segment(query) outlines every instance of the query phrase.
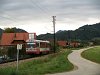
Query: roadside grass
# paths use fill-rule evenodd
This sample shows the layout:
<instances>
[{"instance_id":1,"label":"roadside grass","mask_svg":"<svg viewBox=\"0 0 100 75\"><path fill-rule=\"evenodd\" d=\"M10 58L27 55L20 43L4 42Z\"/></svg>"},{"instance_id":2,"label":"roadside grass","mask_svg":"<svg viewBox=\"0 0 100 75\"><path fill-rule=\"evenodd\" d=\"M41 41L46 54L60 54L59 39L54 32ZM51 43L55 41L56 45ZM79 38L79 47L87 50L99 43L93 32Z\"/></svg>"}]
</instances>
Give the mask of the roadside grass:
<instances>
[{"instance_id":1,"label":"roadside grass","mask_svg":"<svg viewBox=\"0 0 100 75\"><path fill-rule=\"evenodd\" d=\"M61 51L61 52L49 55L48 55L45 57L41 57L38 59L37 59L30 61L24 62L19 64L19 70L17 74L16 71L16 67L12 67L0 68L0 75L42 75L51 73L55 73L69 71L73 69L74 67L68 60L67 58L68 54L69 54L73 51L69 50L65 50Z\"/></svg>"},{"instance_id":2,"label":"roadside grass","mask_svg":"<svg viewBox=\"0 0 100 75\"><path fill-rule=\"evenodd\" d=\"M83 57L94 62L99 63L100 63L100 46L93 48L87 50L83 52L82 52L81 56L82 54L82 58Z\"/></svg>"}]
</instances>

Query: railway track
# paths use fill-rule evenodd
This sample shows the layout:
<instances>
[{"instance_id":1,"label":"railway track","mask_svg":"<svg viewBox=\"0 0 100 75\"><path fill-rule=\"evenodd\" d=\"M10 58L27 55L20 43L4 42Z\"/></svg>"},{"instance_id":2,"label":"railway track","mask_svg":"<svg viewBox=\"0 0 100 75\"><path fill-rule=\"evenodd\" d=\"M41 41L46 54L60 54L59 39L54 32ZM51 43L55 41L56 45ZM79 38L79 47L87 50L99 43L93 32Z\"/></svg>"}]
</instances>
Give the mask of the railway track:
<instances>
[{"instance_id":1,"label":"railway track","mask_svg":"<svg viewBox=\"0 0 100 75\"><path fill-rule=\"evenodd\" d=\"M49 56L47 55L51 55L53 54L50 54L46 55L41 55L29 58L25 59L19 60L19 64L23 63L24 62L31 61L37 59L43 59L47 57ZM16 59L15 61L4 63L0 64L0 68L10 67L15 66L16 66Z\"/></svg>"}]
</instances>

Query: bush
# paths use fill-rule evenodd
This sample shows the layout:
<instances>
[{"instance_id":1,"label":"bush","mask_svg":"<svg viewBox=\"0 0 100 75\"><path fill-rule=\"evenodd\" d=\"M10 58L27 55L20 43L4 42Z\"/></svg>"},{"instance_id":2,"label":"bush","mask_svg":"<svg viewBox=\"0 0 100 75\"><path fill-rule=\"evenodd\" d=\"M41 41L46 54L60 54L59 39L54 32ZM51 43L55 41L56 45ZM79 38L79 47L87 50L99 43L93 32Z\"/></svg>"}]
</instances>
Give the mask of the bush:
<instances>
[{"instance_id":1,"label":"bush","mask_svg":"<svg viewBox=\"0 0 100 75\"><path fill-rule=\"evenodd\" d=\"M92 39L93 44L96 45L100 45L100 38L96 38Z\"/></svg>"},{"instance_id":2,"label":"bush","mask_svg":"<svg viewBox=\"0 0 100 75\"><path fill-rule=\"evenodd\" d=\"M8 47L8 57L12 58L10 59L16 58L16 56L17 50L15 46L10 46L12 47Z\"/></svg>"},{"instance_id":3,"label":"bush","mask_svg":"<svg viewBox=\"0 0 100 75\"><path fill-rule=\"evenodd\" d=\"M59 52L60 51L60 47L56 44L55 45L55 52ZM53 51L54 53L54 43L50 43L52 53Z\"/></svg>"},{"instance_id":4,"label":"bush","mask_svg":"<svg viewBox=\"0 0 100 75\"><path fill-rule=\"evenodd\" d=\"M17 51L17 50L16 46L10 46L12 47L8 47L8 57L10 57L12 59L16 59ZM24 57L26 54L25 47L23 46L22 50L19 50L19 57L20 59L24 58Z\"/></svg>"}]
</instances>

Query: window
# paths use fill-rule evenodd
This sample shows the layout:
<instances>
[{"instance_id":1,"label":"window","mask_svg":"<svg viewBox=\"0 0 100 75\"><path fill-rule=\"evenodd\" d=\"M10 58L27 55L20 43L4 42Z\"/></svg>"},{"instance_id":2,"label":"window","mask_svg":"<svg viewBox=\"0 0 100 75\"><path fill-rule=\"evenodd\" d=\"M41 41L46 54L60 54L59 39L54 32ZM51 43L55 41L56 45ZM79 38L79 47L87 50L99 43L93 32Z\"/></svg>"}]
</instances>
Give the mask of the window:
<instances>
[{"instance_id":1,"label":"window","mask_svg":"<svg viewBox=\"0 0 100 75\"><path fill-rule=\"evenodd\" d=\"M32 41L34 40L34 33L30 33L29 36L29 40Z\"/></svg>"},{"instance_id":2,"label":"window","mask_svg":"<svg viewBox=\"0 0 100 75\"><path fill-rule=\"evenodd\" d=\"M35 44L33 43L27 43L27 48L34 48L35 46Z\"/></svg>"}]
</instances>

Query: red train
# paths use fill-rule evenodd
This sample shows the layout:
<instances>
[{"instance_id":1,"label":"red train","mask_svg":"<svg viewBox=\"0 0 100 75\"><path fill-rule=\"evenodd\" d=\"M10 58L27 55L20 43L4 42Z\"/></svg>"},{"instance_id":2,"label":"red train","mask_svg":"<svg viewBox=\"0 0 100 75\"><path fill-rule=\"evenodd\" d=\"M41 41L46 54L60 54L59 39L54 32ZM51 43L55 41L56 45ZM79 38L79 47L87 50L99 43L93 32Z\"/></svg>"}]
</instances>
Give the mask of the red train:
<instances>
[{"instance_id":1,"label":"red train","mask_svg":"<svg viewBox=\"0 0 100 75\"><path fill-rule=\"evenodd\" d=\"M29 40L31 41L27 41L26 49L26 53L29 54L46 54L50 52L50 42L49 41L37 40Z\"/></svg>"}]
</instances>

